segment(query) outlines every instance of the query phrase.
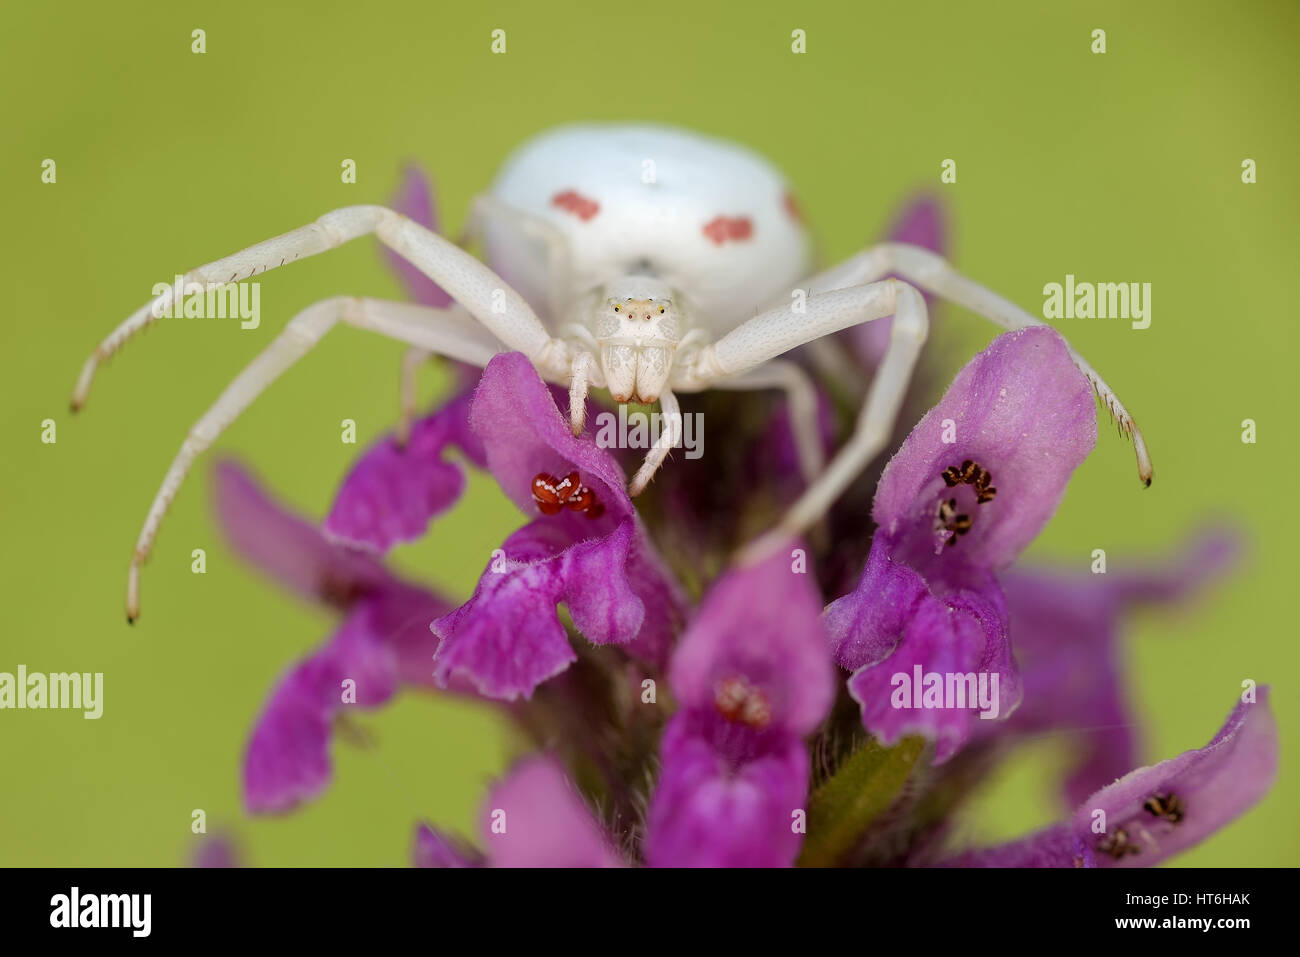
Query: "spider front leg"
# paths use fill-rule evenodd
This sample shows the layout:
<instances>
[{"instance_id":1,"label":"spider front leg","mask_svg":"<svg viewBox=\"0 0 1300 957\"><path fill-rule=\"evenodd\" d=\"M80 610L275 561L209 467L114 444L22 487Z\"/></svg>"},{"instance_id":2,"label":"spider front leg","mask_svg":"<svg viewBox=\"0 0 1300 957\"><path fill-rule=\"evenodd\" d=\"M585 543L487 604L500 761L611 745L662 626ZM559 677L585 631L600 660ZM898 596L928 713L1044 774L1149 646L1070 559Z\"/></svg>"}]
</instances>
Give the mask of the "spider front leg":
<instances>
[{"instance_id":1,"label":"spider front leg","mask_svg":"<svg viewBox=\"0 0 1300 957\"><path fill-rule=\"evenodd\" d=\"M790 538L802 534L824 514L850 483L886 447L929 327L924 299L916 288L899 280L885 280L808 297L803 315L793 316L789 306L760 314L736 328L713 345L702 348L684 370L682 379L699 387L740 376L792 348L860 323L894 315L888 349L871 383L853 433L827 467L790 508L775 528L745 548L741 560L757 560Z\"/></svg>"},{"instance_id":2,"label":"spider front leg","mask_svg":"<svg viewBox=\"0 0 1300 957\"><path fill-rule=\"evenodd\" d=\"M168 470L148 512L131 559L127 590L127 618L133 622L139 615L139 571L148 556L164 516L195 460L269 385L309 351L340 321L423 349L477 365L485 365L501 346L484 341L472 342L451 322L450 331L437 323L448 311L409 304L358 298L338 297L313 304L295 316L280 334L231 382L212 406L191 429Z\"/></svg>"},{"instance_id":3,"label":"spider front leg","mask_svg":"<svg viewBox=\"0 0 1300 957\"><path fill-rule=\"evenodd\" d=\"M580 436L585 428L586 406L592 371L596 364L594 355L585 349L579 348L570 367L569 396L569 404L571 431L576 436Z\"/></svg>"},{"instance_id":4,"label":"spider front leg","mask_svg":"<svg viewBox=\"0 0 1300 957\"><path fill-rule=\"evenodd\" d=\"M353 206L329 212L315 222L190 271L182 279L183 290L194 284L207 291L331 249L370 232L434 280L463 308L444 312L396 303L380 304L367 300L333 300L331 308L314 307L296 320L241 374L191 432L163 482L138 541L128 578L128 620L138 616L138 574L167 508L194 459L260 391L307 350L339 319L411 344L481 365L502 348L523 352L551 380L569 370L569 347L551 336L524 299L489 268L468 253L407 217L380 206ZM72 409L83 406L99 363L117 351L131 336L163 316L174 302L175 288L169 287L119 325L86 360L74 391ZM456 319L442 334L424 324L431 317L449 314ZM487 331L475 329L465 316L477 321Z\"/></svg>"},{"instance_id":5,"label":"spider front leg","mask_svg":"<svg viewBox=\"0 0 1300 957\"><path fill-rule=\"evenodd\" d=\"M900 243L884 243L871 247L807 281L809 295L874 281L893 272L918 287L970 310L1004 328L1011 330L1047 324L999 295L959 273L942 257L923 247ZM1115 393L1083 357L1067 341L1066 346L1075 364L1089 381L1098 397L1133 442L1141 481L1148 487L1152 480L1153 468L1143 436L1132 416Z\"/></svg>"},{"instance_id":6,"label":"spider front leg","mask_svg":"<svg viewBox=\"0 0 1300 957\"><path fill-rule=\"evenodd\" d=\"M675 396L670 389L664 389L659 397L663 429L627 488L630 495L634 497L643 492L672 449L677 445L683 434L683 423L679 405Z\"/></svg>"},{"instance_id":7,"label":"spider front leg","mask_svg":"<svg viewBox=\"0 0 1300 957\"><path fill-rule=\"evenodd\" d=\"M429 315L437 317L437 330L444 347L434 350L414 346L404 352L399 370L399 416L395 437L398 446L404 448L408 442L417 412L417 377L421 368L439 356L454 358L463 353L491 356L503 348L493 335L457 304L446 308L423 307ZM474 361L474 366L486 363Z\"/></svg>"},{"instance_id":8,"label":"spider front leg","mask_svg":"<svg viewBox=\"0 0 1300 957\"><path fill-rule=\"evenodd\" d=\"M781 389L785 394L790 423L802 477L807 486L820 474L825 463L817 393L812 381L802 367L793 362L777 359L730 379L725 379L713 384L714 388L732 390L759 390L771 388ZM827 340L814 340L813 345Z\"/></svg>"},{"instance_id":9,"label":"spider front leg","mask_svg":"<svg viewBox=\"0 0 1300 957\"><path fill-rule=\"evenodd\" d=\"M437 234L406 217L380 206L353 206L327 213L315 222L185 273L181 287L198 284L205 292L332 249L351 240L371 233L430 277L509 349L526 353L545 373L553 376L568 369L562 344L553 339L524 299L482 262ZM175 289L171 287L144 305L107 336L85 362L72 396L73 411L83 407L98 365L116 352L131 337L161 317L173 304Z\"/></svg>"}]
</instances>

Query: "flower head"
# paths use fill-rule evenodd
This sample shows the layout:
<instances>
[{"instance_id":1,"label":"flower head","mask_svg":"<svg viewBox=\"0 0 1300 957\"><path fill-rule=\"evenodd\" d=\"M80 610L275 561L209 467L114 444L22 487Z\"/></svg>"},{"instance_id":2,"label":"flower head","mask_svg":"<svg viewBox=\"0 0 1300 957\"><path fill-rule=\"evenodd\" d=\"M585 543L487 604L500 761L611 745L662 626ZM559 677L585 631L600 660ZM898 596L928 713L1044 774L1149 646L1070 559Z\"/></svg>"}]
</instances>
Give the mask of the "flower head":
<instances>
[{"instance_id":1,"label":"flower head","mask_svg":"<svg viewBox=\"0 0 1300 957\"><path fill-rule=\"evenodd\" d=\"M235 550L298 594L341 611L342 619L331 639L287 671L274 690L253 731L244 760L244 803L251 813L283 811L320 794L332 776L329 749L337 720L349 704L367 708L385 703L402 684L434 688L430 664L434 647L427 624L450 606L436 594L397 579L374 557L328 541L315 526L279 508L240 467L224 462L216 471L216 506L220 522Z\"/></svg>"},{"instance_id":2,"label":"flower head","mask_svg":"<svg viewBox=\"0 0 1300 957\"><path fill-rule=\"evenodd\" d=\"M421 822L414 834L414 863L434 867L912 865L1128 866L1157 863L1201 840L1257 802L1274 778L1278 740L1264 690L1247 696L1209 746L1134 772L1139 739L1125 694L1119 635L1134 604L1179 600L1226 566L1231 540L1207 535L1178 562L1081 577L1012 565L1049 520L1097 435L1092 389L1055 331L1036 327L1002 335L966 365L931 410L926 376L913 377L888 464L860 475L807 540L737 565L728 556L771 525L805 484L804 467L854 426L846 411L862 401L853 375L813 375L817 417L782 412L787 396L721 392L684 397L683 411L710 417L709 457L669 470L634 506L618 454L572 432L562 389L545 383L524 355L498 354L400 442L388 438L367 449L344 480L321 529L284 512L233 465L217 471L218 513L237 551L294 591L341 614L334 634L279 681L252 734L244 764L244 800L251 811L285 811L328 785L332 734L353 707L377 707L402 687L445 689L496 701L528 750L486 794L475 844ZM1003 754L1039 734L1067 734L1075 749L1063 788L1074 813L1054 826L1010 844L943 855L948 813ZM487 470L527 520L488 557L472 594L460 605L388 572L379 557L396 544L425 536L433 519L458 503L467 466ZM782 359L810 371L874 371L890 331L887 319L846 331ZM891 238L943 250L943 215L925 200L906 208ZM435 223L431 187L409 172L396 206L427 225ZM446 293L404 263L398 273L415 301L446 307Z\"/></svg>"},{"instance_id":3,"label":"flower head","mask_svg":"<svg viewBox=\"0 0 1300 957\"><path fill-rule=\"evenodd\" d=\"M801 843L794 822L805 803L809 777L809 760L804 740L827 714L833 695L832 669L819 622L820 600L806 572L794 571L788 549L756 565L732 570L715 584L674 653L669 678L680 709L669 723L660 746L662 767L648 815L647 861L656 866L771 866L792 864Z\"/></svg>"},{"instance_id":4,"label":"flower head","mask_svg":"<svg viewBox=\"0 0 1300 957\"><path fill-rule=\"evenodd\" d=\"M1021 685L1011 646L1005 600L996 577L1036 535L1056 508L1070 475L1096 443L1096 416L1089 383L1074 366L1058 334L1037 327L1003 335L962 369L938 405L923 417L886 467L877 490L873 513L878 526L866 567L855 591L828 606L825 619L838 663L854 672L848 687L862 706L863 725L887 744L916 731L936 741L936 761L946 761L967 741L980 714L1006 718L1020 702ZM969 675L982 678L998 699L982 709L968 700ZM950 684L963 692L963 700L926 700L926 692L945 692Z\"/></svg>"},{"instance_id":5,"label":"flower head","mask_svg":"<svg viewBox=\"0 0 1300 957\"><path fill-rule=\"evenodd\" d=\"M590 643L618 645L652 664L661 664L682 620L684 600L651 543L625 489L625 476L616 462L588 436L575 437L531 363L520 354L503 354L491 360L473 397L468 422L483 443L487 466L507 495L533 520L510 536L492 556L471 599L431 625L440 640L435 671L442 682L464 678L486 696L505 699L529 696L537 685L566 668L576 657L556 610L564 603L575 627ZM576 486L587 490L588 507L551 509L551 494L536 495L538 476L568 476L576 472Z\"/></svg>"},{"instance_id":6,"label":"flower head","mask_svg":"<svg viewBox=\"0 0 1300 957\"><path fill-rule=\"evenodd\" d=\"M558 763L542 755L523 759L492 788L482 812L482 853L423 824L417 830L415 857L420 866L449 867L481 866L500 867L619 867L623 862Z\"/></svg>"},{"instance_id":7,"label":"flower head","mask_svg":"<svg viewBox=\"0 0 1300 957\"><path fill-rule=\"evenodd\" d=\"M1018 842L968 853L947 862L954 865L1036 867L1152 866L1198 843L1249 809L1269 790L1276 774L1278 749L1276 724L1267 703L1267 687L1238 704L1210 744L1149 767L1138 768L1088 797L1069 819Z\"/></svg>"}]
</instances>

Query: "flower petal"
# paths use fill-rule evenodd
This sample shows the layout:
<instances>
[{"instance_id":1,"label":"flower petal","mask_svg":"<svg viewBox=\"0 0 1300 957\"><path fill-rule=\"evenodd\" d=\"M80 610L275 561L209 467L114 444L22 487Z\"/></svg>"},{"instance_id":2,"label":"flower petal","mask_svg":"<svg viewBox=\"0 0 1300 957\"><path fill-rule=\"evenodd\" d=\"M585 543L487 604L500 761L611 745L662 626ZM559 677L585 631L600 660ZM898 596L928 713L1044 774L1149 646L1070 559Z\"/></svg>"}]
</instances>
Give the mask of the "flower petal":
<instances>
[{"instance_id":1,"label":"flower petal","mask_svg":"<svg viewBox=\"0 0 1300 957\"><path fill-rule=\"evenodd\" d=\"M1025 686L1024 702L1002 733L1032 734L1069 732L1073 766L1064 785L1068 807L1076 807L1092 792L1127 772L1137 762L1136 720L1126 700L1121 676L1119 638L1124 617L1137 605L1181 602L1232 566L1239 548L1238 536L1225 530L1207 529L1179 549L1176 558L1129 572L1114 558L1106 575L1074 574L1036 568L1010 570L1002 579L1014 643Z\"/></svg>"},{"instance_id":2,"label":"flower petal","mask_svg":"<svg viewBox=\"0 0 1300 957\"><path fill-rule=\"evenodd\" d=\"M900 207L885 237L890 241L920 246L945 256L947 248L947 223L942 204L937 197L930 195L919 195L912 198ZM877 367L888 347L893 322L891 318L856 325L845 331L861 361L869 368ZM927 304L932 298L926 295Z\"/></svg>"},{"instance_id":3,"label":"flower petal","mask_svg":"<svg viewBox=\"0 0 1300 957\"><path fill-rule=\"evenodd\" d=\"M202 838L193 854L191 866L197 868L238 868L242 866L241 861L242 856L234 838L225 833L215 833Z\"/></svg>"},{"instance_id":4,"label":"flower petal","mask_svg":"<svg viewBox=\"0 0 1300 957\"><path fill-rule=\"evenodd\" d=\"M669 680L682 709L670 722L661 745L662 768L648 814L647 859L655 866L790 866L802 840L793 826L795 812L804 809L810 766L802 738L824 720L834 696L834 677L819 616L820 597L806 570L795 570L795 541L762 561L730 570L714 585L673 655Z\"/></svg>"},{"instance_id":5,"label":"flower petal","mask_svg":"<svg viewBox=\"0 0 1300 957\"><path fill-rule=\"evenodd\" d=\"M1068 821L1009 844L963 853L943 863L958 866L1153 866L1196 844L1244 813L1265 795L1276 777L1278 753L1277 725L1268 706L1268 687L1259 687L1255 703L1240 702L1208 746L1188 751L1173 759L1136 770L1090 796Z\"/></svg>"},{"instance_id":6,"label":"flower petal","mask_svg":"<svg viewBox=\"0 0 1300 957\"><path fill-rule=\"evenodd\" d=\"M290 513L266 495L246 471L232 461L218 463L214 471L215 490L214 501L218 522L235 550L243 557L289 588L308 598L337 605L344 605L352 598L385 586L393 579L383 565L372 556L328 542L315 525Z\"/></svg>"},{"instance_id":7,"label":"flower petal","mask_svg":"<svg viewBox=\"0 0 1300 957\"><path fill-rule=\"evenodd\" d=\"M565 509L554 515L543 515L511 536L491 561L470 601L432 626L442 640L435 665L440 681L466 680L486 696L508 699L530 696L536 685L565 669L575 658L555 606L565 602L576 627L591 643L624 645L628 652L660 666L683 617L684 599L652 546L626 492L620 466L588 436L575 438L533 365L519 353L494 356L484 372L470 410L470 423L482 439L487 464L503 489L526 513L539 514L532 481L541 472L563 477L576 470L604 510L598 517Z\"/></svg>"},{"instance_id":8,"label":"flower petal","mask_svg":"<svg viewBox=\"0 0 1300 957\"><path fill-rule=\"evenodd\" d=\"M507 494L525 514L538 514L531 481L542 470L561 477L571 470L579 471L581 482L592 487L605 510L605 520L610 527L634 511L621 468L607 451L598 447L589 435L574 437L567 417L560 413L551 390L543 383L532 363L522 353L505 353L494 356L485 369L469 411L469 425L482 440L487 466ZM594 521L567 511L561 514L588 522L588 527L599 527L600 519Z\"/></svg>"},{"instance_id":9,"label":"flower petal","mask_svg":"<svg viewBox=\"0 0 1300 957\"><path fill-rule=\"evenodd\" d=\"M402 182L397 192L390 200L390 208L435 232L440 232L431 180L416 166L412 163L404 169ZM401 280L410 299L419 304L441 308L448 306L452 301L451 296L408 260L387 247L382 247L385 259Z\"/></svg>"},{"instance_id":10,"label":"flower petal","mask_svg":"<svg viewBox=\"0 0 1300 957\"><path fill-rule=\"evenodd\" d=\"M834 677L820 618L821 599L807 571L794 571L794 550L807 552L793 541L759 563L727 571L713 586L673 655L670 676L673 690L684 706L714 711L719 683L738 676L765 696L770 722L802 736L812 731L825 717L834 694Z\"/></svg>"},{"instance_id":11,"label":"flower petal","mask_svg":"<svg viewBox=\"0 0 1300 957\"><path fill-rule=\"evenodd\" d=\"M321 793L332 776L329 747L335 718L343 707L343 681L354 680L357 704L368 708L382 703L392 695L397 683L396 655L375 632L375 612L373 602L359 605L337 634L320 650L292 668L276 688L251 737L244 761L244 802L249 813L282 812Z\"/></svg>"},{"instance_id":12,"label":"flower petal","mask_svg":"<svg viewBox=\"0 0 1300 957\"><path fill-rule=\"evenodd\" d=\"M809 757L800 737L783 731L751 759L737 766L719 751L691 714L683 712L671 719L661 745L663 766L649 810L646 843L647 862L654 867L780 867L792 865L802 843L794 827L794 812L805 808L809 773Z\"/></svg>"},{"instance_id":13,"label":"flower petal","mask_svg":"<svg viewBox=\"0 0 1300 957\"><path fill-rule=\"evenodd\" d=\"M321 792L331 776L329 745L337 715L344 706L342 682L349 679L355 682L355 704L369 708L387 701L400 682L434 688L431 663L436 644L428 629L429 622L448 611L447 603L430 592L397 579L374 557L328 542L315 527L276 505L239 466L223 462L216 470L216 505L220 522L237 551L302 594L348 611L346 619L330 641L293 667L277 685L252 734L244 762L244 804L254 813L282 811Z\"/></svg>"},{"instance_id":14,"label":"flower petal","mask_svg":"<svg viewBox=\"0 0 1300 957\"><path fill-rule=\"evenodd\" d=\"M447 449L457 447L476 465L483 465L482 445L468 427L469 394L463 394L453 399L435 413L415 423L407 447L399 448L394 437L387 436L364 453L343 482L322 527L331 538L384 553L399 542L414 541L424 535L430 520L458 501L466 482L460 466L444 459Z\"/></svg>"},{"instance_id":15,"label":"flower petal","mask_svg":"<svg viewBox=\"0 0 1300 957\"><path fill-rule=\"evenodd\" d=\"M372 708L387 702L400 683L434 688L431 664L435 643L427 624L448 607L441 599L413 586L394 581L388 590L359 601L330 642L291 669L274 691L252 734L244 762L245 805L251 813L284 811L321 793L332 775L329 748L337 717L349 706ZM353 682L347 703L344 699L344 681ZM454 683L453 690L467 691L463 683Z\"/></svg>"},{"instance_id":16,"label":"flower petal","mask_svg":"<svg viewBox=\"0 0 1300 957\"><path fill-rule=\"evenodd\" d=\"M434 673L439 682L465 681L486 697L505 700L531 696L534 687L566 669L577 657L555 612L564 586L559 564L545 561L533 563L511 563L498 573L490 567L483 575L472 598L459 608L431 623L430 629L440 640L435 658Z\"/></svg>"},{"instance_id":17,"label":"flower petal","mask_svg":"<svg viewBox=\"0 0 1300 957\"><path fill-rule=\"evenodd\" d=\"M893 745L907 734L918 733L935 743L934 764L941 764L957 752L984 720L1006 719L1021 702L1022 686L1009 641L1005 606L1000 590L990 581L982 590L962 590L940 598L927 595L907 621L901 640L885 660L862 667L848 681L849 692L861 705L863 725L885 745Z\"/></svg>"},{"instance_id":18,"label":"flower petal","mask_svg":"<svg viewBox=\"0 0 1300 957\"><path fill-rule=\"evenodd\" d=\"M412 856L413 866L420 868L470 868L483 866L483 856L462 840L434 829L425 824L420 824L416 827Z\"/></svg>"},{"instance_id":19,"label":"flower petal","mask_svg":"<svg viewBox=\"0 0 1300 957\"><path fill-rule=\"evenodd\" d=\"M1106 836L1115 836L1122 827L1140 853L1123 855L1117 859L1105 853L1096 854L1099 866L1151 866L1201 841L1248 810L1266 794L1276 776L1278 751L1277 726L1268 705L1268 687L1259 687L1255 703L1240 702L1213 740L1204 748L1192 750L1155 765L1138 769L1092 795L1075 814L1072 824L1076 834L1091 837L1096 810L1106 811ZM1143 803L1156 796L1177 796L1182 805L1181 819L1176 823L1156 817Z\"/></svg>"},{"instance_id":20,"label":"flower petal","mask_svg":"<svg viewBox=\"0 0 1300 957\"><path fill-rule=\"evenodd\" d=\"M873 516L895 542L893 552L934 582L955 566L1000 569L1011 563L1047 522L1062 497L1070 475L1093 448L1096 438L1096 413L1090 384L1073 364L1062 338L1050 328L1031 328L1003 334L961 370L939 403L924 416L885 468L876 493ZM948 467L960 468L967 459L989 471L997 497L978 505L971 486L948 487L942 475ZM955 547L944 547L951 533L936 529L936 507L950 496L958 499L957 509L974 521Z\"/></svg>"},{"instance_id":21,"label":"flower petal","mask_svg":"<svg viewBox=\"0 0 1300 957\"><path fill-rule=\"evenodd\" d=\"M1096 858L1090 845L1065 824L1056 824L1018 841L964 853L941 862L941 866L957 867L1004 868L1053 868L1064 867L1091 868L1096 866Z\"/></svg>"},{"instance_id":22,"label":"flower petal","mask_svg":"<svg viewBox=\"0 0 1300 957\"><path fill-rule=\"evenodd\" d=\"M823 624L830 639L833 657L840 666L851 671L884 659L898 643L907 625L930 592L923 577L913 569L891 558L884 534L878 530L874 536L871 550L859 584L852 592L834 601L825 608Z\"/></svg>"},{"instance_id":23,"label":"flower petal","mask_svg":"<svg viewBox=\"0 0 1300 957\"><path fill-rule=\"evenodd\" d=\"M612 847L583 800L573 788L556 762L548 757L533 756L520 762L492 789L483 816L483 842L491 867L618 867L624 864Z\"/></svg>"}]
</instances>

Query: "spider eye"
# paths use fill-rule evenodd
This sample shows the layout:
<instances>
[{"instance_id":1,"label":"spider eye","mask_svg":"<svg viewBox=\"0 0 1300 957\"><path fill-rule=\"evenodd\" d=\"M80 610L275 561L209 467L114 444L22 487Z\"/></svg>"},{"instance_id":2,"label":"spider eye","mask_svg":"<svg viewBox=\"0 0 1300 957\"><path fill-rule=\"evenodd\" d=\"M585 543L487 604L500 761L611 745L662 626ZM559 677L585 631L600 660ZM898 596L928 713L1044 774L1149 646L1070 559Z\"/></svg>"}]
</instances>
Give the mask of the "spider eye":
<instances>
[{"instance_id":1,"label":"spider eye","mask_svg":"<svg viewBox=\"0 0 1300 957\"><path fill-rule=\"evenodd\" d=\"M614 308L613 306L615 312L620 312L621 310L619 305L614 305Z\"/></svg>"},{"instance_id":2,"label":"spider eye","mask_svg":"<svg viewBox=\"0 0 1300 957\"><path fill-rule=\"evenodd\" d=\"M665 312L665 307L660 306L659 310L658 310L661 315Z\"/></svg>"}]
</instances>

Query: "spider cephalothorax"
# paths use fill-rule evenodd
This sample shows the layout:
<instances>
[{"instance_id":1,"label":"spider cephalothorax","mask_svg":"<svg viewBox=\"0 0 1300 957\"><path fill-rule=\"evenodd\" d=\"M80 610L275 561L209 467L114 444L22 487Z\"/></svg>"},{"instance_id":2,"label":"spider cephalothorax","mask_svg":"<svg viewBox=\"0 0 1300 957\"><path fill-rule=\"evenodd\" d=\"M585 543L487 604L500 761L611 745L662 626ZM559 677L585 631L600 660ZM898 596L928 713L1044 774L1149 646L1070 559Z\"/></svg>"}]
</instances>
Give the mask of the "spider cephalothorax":
<instances>
[{"instance_id":1,"label":"spider cephalothorax","mask_svg":"<svg viewBox=\"0 0 1300 957\"><path fill-rule=\"evenodd\" d=\"M682 337L680 319L671 290L663 283L644 277L630 277L624 280L607 284L597 299L592 325L605 384L615 402L655 403L668 382L674 356Z\"/></svg>"}]
</instances>

